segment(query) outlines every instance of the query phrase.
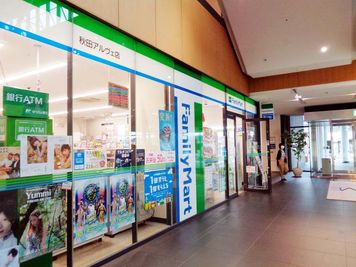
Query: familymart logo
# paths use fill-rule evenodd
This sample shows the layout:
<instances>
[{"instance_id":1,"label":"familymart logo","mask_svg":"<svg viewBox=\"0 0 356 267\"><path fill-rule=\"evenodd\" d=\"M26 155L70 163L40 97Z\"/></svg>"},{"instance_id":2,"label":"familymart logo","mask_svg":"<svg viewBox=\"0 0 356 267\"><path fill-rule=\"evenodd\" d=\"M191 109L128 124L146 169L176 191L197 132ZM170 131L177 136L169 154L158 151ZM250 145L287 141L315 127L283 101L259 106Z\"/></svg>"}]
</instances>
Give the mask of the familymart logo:
<instances>
[{"instance_id":1,"label":"familymart logo","mask_svg":"<svg viewBox=\"0 0 356 267\"><path fill-rule=\"evenodd\" d=\"M188 99L184 99L184 97L176 98L177 106L177 149L178 188L179 202L177 206L179 210L178 215L179 216L178 220L182 221L196 214L197 213L196 186L196 174L195 149L195 122L194 103Z\"/></svg>"}]
</instances>

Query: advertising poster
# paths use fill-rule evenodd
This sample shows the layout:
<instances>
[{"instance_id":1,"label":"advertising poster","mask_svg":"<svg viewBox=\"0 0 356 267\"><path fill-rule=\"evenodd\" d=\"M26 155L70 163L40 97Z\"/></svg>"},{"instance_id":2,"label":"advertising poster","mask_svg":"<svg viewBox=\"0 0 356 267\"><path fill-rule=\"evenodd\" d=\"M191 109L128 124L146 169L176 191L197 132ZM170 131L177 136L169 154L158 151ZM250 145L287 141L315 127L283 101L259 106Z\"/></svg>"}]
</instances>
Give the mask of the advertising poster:
<instances>
[{"instance_id":1,"label":"advertising poster","mask_svg":"<svg viewBox=\"0 0 356 267\"><path fill-rule=\"evenodd\" d=\"M106 191L106 182L105 177L100 177L96 178L76 181L74 182L75 202L74 206L75 210L74 237L74 245L79 244L104 234L107 230L107 214Z\"/></svg>"},{"instance_id":2,"label":"advertising poster","mask_svg":"<svg viewBox=\"0 0 356 267\"><path fill-rule=\"evenodd\" d=\"M106 168L107 164L106 152L105 150L91 149L87 149L89 150L85 150L85 170L89 170L96 169Z\"/></svg>"},{"instance_id":3,"label":"advertising poster","mask_svg":"<svg viewBox=\"0 0 356 267\"><path fill-rule=\"evenodd\" d=\"M74 156L73 159L74 170L84 170L85 168L85 152L83 151L74 151L73 156Z\"/></svg>"},{"instance_id":4,"label":"advertising poster","mask_svg":"<svg viewBox=\"0 0 356 267\"><path fill-rule=\"evenodd\" d=\"M18 231L18 225L17 220L18 216L17 207L17 191L15 190L0 192L0 220L1 224L0 231L0 266L10 266L15 267L19 266L19 258L18 254L19 250L18 245L18 239L15 235Z\"/></svg>"},{"instance_id":5,"label":"advertising poster","mask_svg":"<svg viewBox=\"0 0 356 267\"><path fill-rule=\"evenodd\" d=\"M175 130L174 113L169 111L163 110L159 110L159 125L160 145L160 150L163 151L171 151L175 150Z\"/></svg>"},{"instance_id":6,"label":"advertising poster","mask_svg":"<svg viewBox=\"0 0 356 267\"><path fill-rule=\"evenodd\" d=\"M141 166L145 165L145 149L137 149L136 152L136 166Z\"/></svg>"},{"instance_id":7,"label":"advertising poster","mask_svg":"<svg viewBox=\"0 0 356 267\"><path fill-rule=\"evenodd\" d=\"M135 205L134 198L135 200L134 189L134 174L129 173L116 175L110 177L110 197L111 201L110 224L111 231L115 232L124 226L132 224L135 220Z\"/></svg>"},{"instance_id":8,"label":"advertising poster","mask_svg":"<svg viewBox=\"0 0 356 267\"><path fill-rule=\"evenodd\" d=\"M130 149L118 149L117 151L116 149L115 162L115 168L130 167L132 166L132 150Z\"/></svg>"},{"instance_id":9,"label":"advertising poster","mask_svg":"<svg viewBox=\"0 0 356 267\"><path fill-rule=\"evenodd\" d=\"M172 197L173 185L173 179L172 168L167 170L158 170L147 172L145 172L144 177L144 206L146 210L153 208L156 206L163 205L167 203L171 202Z\"/></svg>"},{"instance_id":10,"label":"advertising poster","mask_svg":"<svg viewBox=\"0 0 356 267\"><path fill-rule=\"evenodd\" d=\"M65 192L60 185L50 185L46 186L43 186L19 190L19 230L21 234L19 245L19 256L21 262L47 253L65 246L66 228L66 196Z\"/></svg>"},{"instance_id":11,"label":"advertising poster","mask_svg":"<svg viewBox=\"0 0 356 267\"><path fill-rule=\"evenodd\" d=\"M68 136L48 136L48 146L49 154L48 158L51 165L52 171L54 174L70 172L72 171L72 138Z\"/></svg>"},{"instance_id":12,"label":"advertising poster","mask_svg":"<svg viewBox=\"0 0 356 267\"><path fill-rule=\"evenodd\" d=\"M13 178L20 177L20 147L0 147L0 179Z\"/></svg>"},{"instance_id":13,"label":"advertising poster","mask_svg":"<svg viewBox=\"0 0 356 267\"><path fill-rule=\"evenodd\" d=\"M115 166L115 150L113 149L109 149L106 151L107 155L107 168L114 168Z\"/></svg>"},{"instance_id":14,"label":"advertising poster","mask_svg":"<svg viewBox=\"0 0 356 267\"><path fill-rule=\"evenodd\" d=\"M0 250L0 266L3 267L18 267L20 266L19 261L19 246L14 246L6 249Z\"/></svg>"},{"instance_id":15,"label":"advertising poster","mask_svg":"<svg viewBox=\"0 0 356 267\"><path fill-rule=\"evenodd\" d=\"M20 173L22 177L49 174L51 170L48 157L48 136L43 135L31 136L21 135L20 137L19 135L22 159L20 162Z\"/></svg>"}]
</instances>

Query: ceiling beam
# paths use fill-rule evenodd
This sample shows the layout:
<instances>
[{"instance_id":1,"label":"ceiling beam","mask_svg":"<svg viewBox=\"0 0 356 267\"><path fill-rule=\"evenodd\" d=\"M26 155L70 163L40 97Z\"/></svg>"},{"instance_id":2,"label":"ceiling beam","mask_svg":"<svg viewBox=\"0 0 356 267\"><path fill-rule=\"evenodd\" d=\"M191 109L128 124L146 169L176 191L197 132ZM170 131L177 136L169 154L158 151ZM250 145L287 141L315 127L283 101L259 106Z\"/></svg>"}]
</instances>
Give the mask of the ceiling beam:
<instances>
[{"instance_id":1,"label":"ceiling beam","mask_svg":"<svg viewBox=\"0 0 356 267\"><path fill-rule=\"evenodd\" d=\"M272 90L292 88L322 84L334 83L347 81L356 80L356 59L350 64L341 66L312 70L293 73L270 76L258 78L249 78L249 89L250 93L255 92L259 92Z\"/></svg>"}]
</instances>

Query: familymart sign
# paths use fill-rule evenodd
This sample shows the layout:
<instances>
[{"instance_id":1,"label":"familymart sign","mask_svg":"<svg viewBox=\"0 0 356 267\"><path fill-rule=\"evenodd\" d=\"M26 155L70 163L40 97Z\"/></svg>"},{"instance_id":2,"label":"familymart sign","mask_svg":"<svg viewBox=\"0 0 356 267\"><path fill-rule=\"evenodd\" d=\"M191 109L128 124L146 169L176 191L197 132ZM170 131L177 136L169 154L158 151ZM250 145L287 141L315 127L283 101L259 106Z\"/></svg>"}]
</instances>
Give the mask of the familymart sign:
<instances>
[{"instance_id":1,"label":"familymart sign","mask_svg":"<svg viewBox=\"0 0 356 267\"><path fill-rule=\"evenodd\" d=\"M48 94L45 93L28 90L19 89L11 87L4 86L3 93L3 107L4 109L3 114L6 116L20 117L43 118L48 118Z\"/></svg>"}]
</instances>

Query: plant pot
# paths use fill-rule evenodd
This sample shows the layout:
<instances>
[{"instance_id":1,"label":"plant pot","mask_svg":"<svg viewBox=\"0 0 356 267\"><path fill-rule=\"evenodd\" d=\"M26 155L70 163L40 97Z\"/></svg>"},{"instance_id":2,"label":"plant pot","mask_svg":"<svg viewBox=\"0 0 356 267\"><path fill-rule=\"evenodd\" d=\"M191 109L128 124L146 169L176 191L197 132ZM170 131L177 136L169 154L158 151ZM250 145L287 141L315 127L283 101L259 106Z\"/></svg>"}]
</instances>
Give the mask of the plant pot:
<instances>
[{"instance_id":1,"label":"plant pot","mask_svg":"<svg viewBox=\"0 0 356 267\"><path fill-rule=\"evenodd\" d=\"M300 168L294 168L292 170L295 178L296 177L301 177L303 172L304 171Z\"/></svg>"}]
</instances>

